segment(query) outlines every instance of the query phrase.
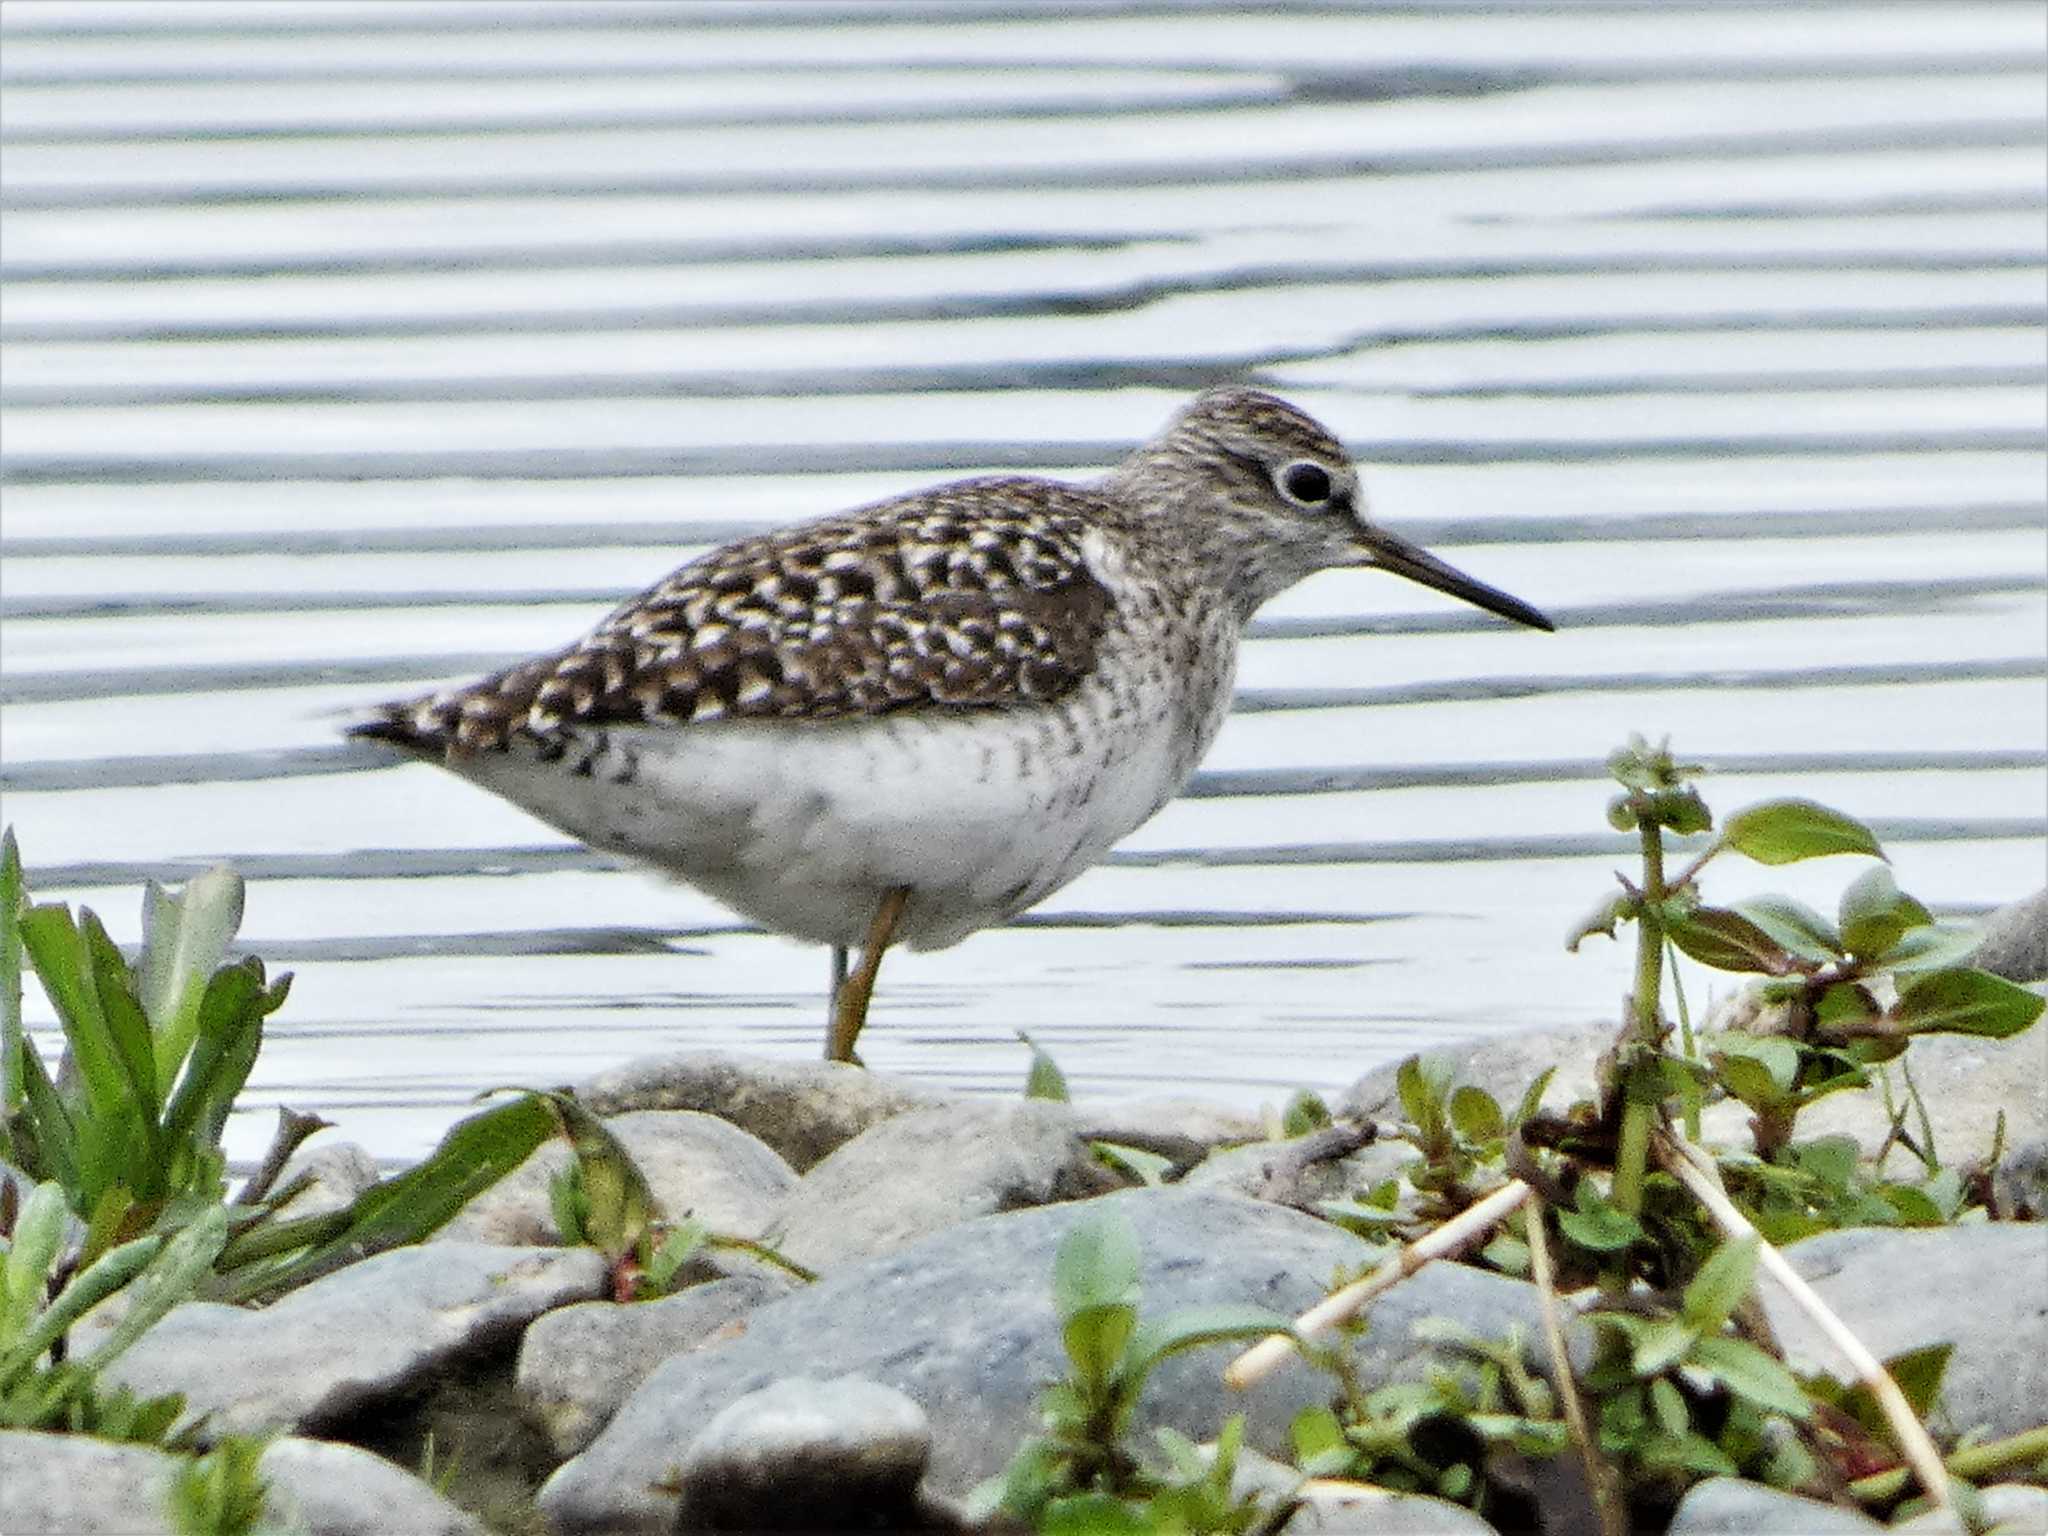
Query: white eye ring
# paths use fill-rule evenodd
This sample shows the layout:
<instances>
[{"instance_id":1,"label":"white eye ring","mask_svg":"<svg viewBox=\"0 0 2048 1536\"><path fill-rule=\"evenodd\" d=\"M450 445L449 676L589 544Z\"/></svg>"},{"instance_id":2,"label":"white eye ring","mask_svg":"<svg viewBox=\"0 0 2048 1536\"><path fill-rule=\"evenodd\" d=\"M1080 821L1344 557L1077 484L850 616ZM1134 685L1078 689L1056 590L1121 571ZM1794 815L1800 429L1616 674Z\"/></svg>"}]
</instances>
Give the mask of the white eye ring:
<instances>
[{"instance_id":1,"label":"white eye ring","mask_svg":"<svg viewBox=\"0 0 2048 1536\"><path fill-rule=\"evenodd\" d=\"M1336 494L1336 480L1326 467L1312 460L1295 460L1281 467L1274 473L1274 484L1283 497L1299 506L1313 508L1327 506Z\"/></svg>"}]
</instances>

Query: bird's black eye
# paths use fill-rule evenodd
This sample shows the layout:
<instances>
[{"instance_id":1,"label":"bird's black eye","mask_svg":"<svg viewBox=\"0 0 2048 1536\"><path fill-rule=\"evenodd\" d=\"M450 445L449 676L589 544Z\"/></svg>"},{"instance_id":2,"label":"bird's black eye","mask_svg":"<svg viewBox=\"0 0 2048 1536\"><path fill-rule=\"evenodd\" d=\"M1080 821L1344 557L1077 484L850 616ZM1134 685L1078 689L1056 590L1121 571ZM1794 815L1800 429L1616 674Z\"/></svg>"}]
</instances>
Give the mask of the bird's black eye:
<instances>
[{"instance_id":1,"label":"bird's black eye","mask_svg":"<svg viewBox=\"0 0 2048 1536\"><path fill-rule=\"evenodd\" d=\"M1280 489L1291 500L1305 506L1321 505L1329 501L1334 489L1332 478L1326 469L1311 461L1296 461L1284 467L1277 478Z\"/></svg>"}]
</instances>

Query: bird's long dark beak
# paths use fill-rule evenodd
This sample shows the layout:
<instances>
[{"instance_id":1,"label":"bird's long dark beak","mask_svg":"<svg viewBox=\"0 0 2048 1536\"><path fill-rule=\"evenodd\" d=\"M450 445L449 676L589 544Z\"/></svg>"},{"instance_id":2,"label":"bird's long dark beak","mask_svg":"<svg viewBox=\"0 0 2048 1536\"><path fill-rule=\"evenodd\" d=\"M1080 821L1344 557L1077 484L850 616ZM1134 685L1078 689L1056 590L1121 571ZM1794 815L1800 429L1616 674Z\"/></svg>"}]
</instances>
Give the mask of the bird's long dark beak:
<instances>
[{"instance_id":1,"label":"bird's long dark beak","mask_svg":"<svg viewBox=\"0 0 2048 1536\"><path fill-rule=\"evenodd\" d=\"M1386 570L1455 597L1523 625L1553 632L1555 625L1542 612L1519 599L1468 576L1418 546L1375 526L1361 524L1358 531L1364 563Z\"/></svg>"}]
</instances>

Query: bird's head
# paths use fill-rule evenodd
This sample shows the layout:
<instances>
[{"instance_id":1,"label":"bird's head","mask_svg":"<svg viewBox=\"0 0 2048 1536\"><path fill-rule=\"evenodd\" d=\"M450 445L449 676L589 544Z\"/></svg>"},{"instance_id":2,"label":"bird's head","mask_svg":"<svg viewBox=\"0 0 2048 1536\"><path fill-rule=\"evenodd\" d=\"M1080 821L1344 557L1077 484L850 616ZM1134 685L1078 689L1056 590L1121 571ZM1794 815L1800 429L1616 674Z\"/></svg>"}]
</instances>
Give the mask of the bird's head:
<instances>
[{"instance_id":1,"label":"bird's head","mask_svg":"<svg viewBox=\"0 0 2048 1536\"><path fill-rule=\"evenodd\" d=\"M1471 577L1371 521L1358 471L1335 436L1310 416L1270 393L1228 385L1206 391L1120 466L1110 479L1148 505L1171 506L1209 567L1231 573L1230 588L1246 613L1306 576L1329 568L1367 566L1390 571L1527 626L1547 630L1555 627L1537 608Z\"/></svg>"}]
</instances>

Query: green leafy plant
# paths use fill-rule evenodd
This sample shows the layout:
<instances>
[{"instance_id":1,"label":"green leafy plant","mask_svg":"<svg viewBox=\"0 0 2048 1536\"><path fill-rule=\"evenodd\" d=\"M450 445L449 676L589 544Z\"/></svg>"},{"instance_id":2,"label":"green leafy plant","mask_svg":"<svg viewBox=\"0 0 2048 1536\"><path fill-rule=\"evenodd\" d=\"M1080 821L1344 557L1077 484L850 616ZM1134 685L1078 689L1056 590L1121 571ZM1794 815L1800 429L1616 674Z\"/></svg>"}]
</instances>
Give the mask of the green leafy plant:
<instances>
[{"instance_id":1,"label":"green leafy plant","mask_svg":"<svg viewBox=\"0 0 2048 1536\"><path fill-rule=\"evenodd\" d=\"M1238 1305L1187 1309L1156 1319L1141 1319L1140 1252L1135 1232L1121 1212L1085 1211L1060 1244L1053 1272L1054 1301L1069 1370L1042 1398L1043 1433L1022 1446L1005 1473L977 1490L973 1503L980 1519L999 1510L1043 1533L1139 1533L1143 1536L1235 1536L1258 1529L1271 1512L1230 1490L1242 1429L1240 1419L1225 1426L1213 1457L1202 1456L1180 1436L1159 1436L1164 1466L1142 1460L1127 1433L1149 1376L1163 1361L1193 1348L1287 1331L1287 1320L1264 1309Z\"/></svg>"},{"instance_id":2,"label":"green leafy plant","mask_svg":"<svg viewBox=\"0 0 2048 1536\"><path fill-rule=\"evenodd\" d=\"M264 1518L267 1484L260 1470L260 1459L270 1443L267 1436L228 1435L203 1454L193 1456L174 1478L168 1497L170 1523L177 1536L286 1536L285 1529Z\"/></svg>"},{"instance_id":3,"label":"green leafy plant","mask_svg":"<svg viewBox=\"0 0 2048 1536\"><path fill-rule=\"evenodd\" d=\"M260 959L226 959L243 912L244 885L230 870L209 871L178 892L146 886L141 953L131 964L91 910L31 904L12 830L0 837L0 1063L0 1153L32 1178L52 1184L85 1227L83 1239L41 1278L53 1298L76 1268L91 1274L100 1260L148 1237L164 1242L197 1226L224 1234L190 1292L209 1299L239 1301L270 1297L373 1253L423 1238L559 1131L547 1102L528 1098L480 1113L452 1128L429 1159L369 1189L345 1210L299 1219L288 1215L293 1188L270 1187L292 1149L326 1122L289 1113L260 1169L230 1201L221 1138L226 1119L256 1060L266 1020L286 1001L290 977L269 980ZM22 982L30 972L41 982L65 1041L65 1057L53 1076L22 1025ZM44 1320L67 1319L76 1317L58 1306Z\"/></svg>"},{"instance_id":4,"label":"green leafy plant","mask_svg":"<svg viewBox=\"0 0 2048 1536\"><path fill-rule=\"evenodd\" d=\"M1450 1363L1432 1366L1421 1381L1395 1383L1361 1392L1344 1350L1364 1326L1347 1328L1343 1347L1311 1351L1309 1357L1333 1373L1343 1388L1335 1406L1305 1408L1294 1420L1292 1436L1297 1465L1309 1476L1351 1481L1447 1499L1486 1513L1495 1496L1488 1466L1502 1454L1544 1457L1561 1452L1569 1442L1551 1387L1526 1366L1519 1336L1496 1342L1482 1340L1454 1327L1425 1320L1415 1332L1442 1347Z\"/></svg>"},{"instance_id":5,"label":"green leafy plant","mask_svg":"<svg viewBox=\"0 0 2048 1536\"><path fill-rule=\"evenodd\" d=\"M0 1135L8 1159L35 1179L54 1180L86 1228L83 1263L148 1230L174 1201L198 1207L219 1202L226 1192L221 1127L256 1058L265 1018L285 1001L290 977L269 981L260 960L221 963L242 913L242 882L225 869L200 876L175 897L152 883L146 888L143 954L132 967L91 910L28 904L12 832L0 840L0 1048L10 1063L8 1101ZM20 1024L19 958L24 955L44 988L66 1041L65 1062L53 1079Z\"/></svg>"},{"instance_id":6,"label":"green leafy plant","mask_svg":"<svg viewBox=\"0 0 2048 1536\"><path fill-rule=\"evenodd\" d=\"M1341 1350L1303 1349L1341 1383L1333 1406L1303 1415L1296 1452L1304 1472L1394 1485L1481 1506L1497 1486L1495 1458L1577 1447L1607 1536L1664 1519L1683 1488L1705 1475L1735 1474L1821 1497L1846 1494L1885 1509L1915 1480L1937 1504L1969 1500L1957 1478L2042 1462L2048 1426L1943 1457L1921 1422L1939 1379L1939 1358L1876 1362L1809 1289L1792 1295L1856 1365L1858 1386L1796 1378L1784 1365L1751 1290L1760 1263L1798 1284L1773 1243L1844 1225L1931 1225L1985 1214L1989 1165L1943 1167L1905 1055L1915 1037L1942 1032L2002 1040L2032 1026L2043 999L1968 965L1972 936L1939 926L1881 862L1850 881L1831 919L1782 896L1711 905L1701 873L1728 853L1770 866L1843 853L1884 860L1876 839L1854 819L1804 800L1767 801L1717 823L1692 781L1698 770L1635 738L1609 761L1621 791L1607 809L1612 826L1636 833L1642 868L1573 932L1569 945L1636 925L1634 984L1592 1097L1558 1112L1542 1107L1550 1073L1531 1084L1512 1113L1440 1062L1410 1057L1396 1074L1403 1121L1375 1131L1410 1142L1416 1157L1361 1197L1323 1205L1322 1214L1363 1235L1405 1243L1318 1308L1315 1326L1336 1326L1421 1263L1479 1246L1484 1263L1537 1281L1557 1405L1506 1344L1465 1348L1458 1365L1492 1357L1491 1375L1434 1370L1426 1380L1359 1393ZM1753 1019L1696 1034L1679 983L1680 959L1758 978ZM1891 1132L1874 1158L1849 1136L1798 1137L1798 1115L1821 1098L1848 1091L1881 1092ZM1722 1098L1748 1110L1749 1145L1712 1154L1698 1144L1704 1107ZM1564 1321L1578 1311L1592 1331L1592 1365L1572 1371ZM1235 1361L1226 1379L1246 1387L1282 1357L1257 1349ZM1916 1160L1906 1174L1886 1174L1884 1155L1902 1145Z\"/></svg>"},{"instance_id":7,"label":"green leafy plant","mask_svg":"<svg viewBox=\"0 0 2048 1536\"><path fill-rule=\"evenodd\" d=\"M571 1147L572 1158L550 1182L551 1211L566 1242L597 1248L611 1264L615 1300L648 1300L673 1293L684 1281L685 1266L702 1250L740 1251L807 1284L817 1276L764 1242L716 1232L688 1215L674 1221L663 1213L637 1163L601 1120L567 1092L529 1092L529 1096L552 1111Z\"/></svg>"},{"instance_id":8,"label":"green leafy plant","mask_svg":"<svg viewBox=\"0 0 2048 1536\"><path fill-rule=\"evenodd\" d=\"M64 1190L52 1181L33 1190L9 1230L0 1231L0 1427L84 1432L106 1438L168 1444L184 1402L175 1396L146 1399L100 1387L98 1374L173 1307L192 1296L226 1241L227 1217L220 1207L209 1208L174 1235L152 1234L124 1243L82 1267L73 1267ZM67 1360L64 1347L69 1330L91 1310L119 1295L125 1304L116 1321L83 1359Z\"/></svg>"}]
</instances>

